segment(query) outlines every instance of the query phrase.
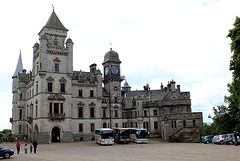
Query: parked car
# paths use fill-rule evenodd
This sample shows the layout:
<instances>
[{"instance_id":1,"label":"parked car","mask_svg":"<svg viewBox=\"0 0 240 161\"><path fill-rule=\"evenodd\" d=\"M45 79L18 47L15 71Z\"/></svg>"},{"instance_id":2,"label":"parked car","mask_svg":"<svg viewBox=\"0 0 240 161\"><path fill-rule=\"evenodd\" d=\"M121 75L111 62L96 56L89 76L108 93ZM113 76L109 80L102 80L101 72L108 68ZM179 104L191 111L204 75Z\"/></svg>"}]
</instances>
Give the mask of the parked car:
<instances>
[{"instance_id":1,"label":"parked car","mask_svg":"<svg viewBox=\"0 0 240 161\"><path fill-rule=\"evenodd\" d=\"M229 133L231 134L226 134L224 140L225 145L226 144L233 145L234 141L233 142L234 134L235 133Z\"/></svg>"},{"instance_id":2,"label":"parked car","mask_svg":"<svg viewBox=\"0 0 240 161\"><path fill-rule=\"evenodd\" d=\"M11 157L14 153L15 152L11 149L9 149L5 148L7 149L0 147L0 157L6 158L6 159L10 158L10 155Z\"/></svg>"},{"instance_id":3,"label":"parked car","mask_svg":"<svg viewBox=\"0 0 240 161\"><path fill-rule=\"evenodd\" d=\"M218 135L218 137L216 139L215 144L222 144L223 146L224 142L225 134L220 134L222 135Z\"/></svg>"},{"instance_id":4,"label":"parked car","mask_svg":"<svg viewBox=\"0 0 240 161\"><path fill-rule=\"evenodd\" d=\"M216 144L216 140L218 136L219 135L215 135L212 140L212 143Z\"/></svg>"},{"instance_id":5,"label":"parked car","mask_svg":"<svg viewBox=\"0 0 240 161\"><path fill-rule=\"evenodd\" d=\"M207 144L212 143L212 140L214 136L212 135L207 135L209 136L204 136L203 141L203 143Z\"/></svg>"}]
</instances>

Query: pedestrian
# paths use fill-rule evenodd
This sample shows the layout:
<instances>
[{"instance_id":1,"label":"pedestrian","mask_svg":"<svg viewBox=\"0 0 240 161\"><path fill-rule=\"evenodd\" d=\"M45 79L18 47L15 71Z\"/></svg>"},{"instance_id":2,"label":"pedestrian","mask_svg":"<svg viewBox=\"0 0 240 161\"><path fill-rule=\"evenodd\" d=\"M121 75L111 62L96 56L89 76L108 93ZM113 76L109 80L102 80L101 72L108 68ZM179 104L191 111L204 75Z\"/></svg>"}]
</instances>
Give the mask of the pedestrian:
<instances>
[{"instance_id":1,"label":"pedestrian","mask_svg":"<svg viewBox=\"0 0 240 161\"><path fill-rule=\"evenodd\" d=\"M18 141L16 145L17 149L17 154L19 154L20 150L20 146L21 146L20 142Z\"/></svg>"},{"instance_id":2,"label":"pedestrian","mask_svg":"<svg viewBox=\"0 0 240 161\"><path fill-rule=\"evenodd\" d=\"M235 142L235 146L238 146L238 140L237 135L238 137L238 132L234 131L234 136L235 140L234 144Z\"/></svg>"},{"instance_id":3,"label":"pedestrian","mask_svg":"<svg viewBox=\"0 0 240 161\"><path fill-rule=\"evenodd\" d=\"M30 146L30 153L32 153L32 143Z\"/></svg>"},{"instance_id":4,"label":"pedestrian","mask_svg":"<svg viewBox=\"0 0 240 161\"><path fill-rule=\"evenodd\" d=\"M36 153L37 146L38 144L36 140L33 142L34 153Z\"/></svg>"},{"instance_id":5,"label":"pedestrian","mask_svg":"<svg viewBox=\"0 0 240 161\"><path fill-rule=\"evenodd\" d=\"M27 153L27 145L26 143L24 147L25 153L26 155Z\"/></svg>"}]
</instances>

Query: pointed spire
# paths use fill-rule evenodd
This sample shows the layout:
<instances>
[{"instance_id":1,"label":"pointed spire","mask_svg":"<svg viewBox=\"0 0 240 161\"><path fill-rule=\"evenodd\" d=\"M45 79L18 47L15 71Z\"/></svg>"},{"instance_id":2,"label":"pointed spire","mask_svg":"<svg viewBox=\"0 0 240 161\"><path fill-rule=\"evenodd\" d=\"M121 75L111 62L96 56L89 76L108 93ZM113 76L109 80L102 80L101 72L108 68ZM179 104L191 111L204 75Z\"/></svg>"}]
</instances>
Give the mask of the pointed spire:
<instances>
[{"instance_id":1,"label":"pointed spire","mask_svg":"<svg viewBox=\"0 0 240 161\"><path fill-rule=\"evenodd\" d=\"M23 67L22 62L21 49L20 52L17 66L14 74L13 77L16 76L18 76L18 73L23 73Z\"/></svg>"},{"instance_id":2,"label":"pointed spire","mask_svg":"<svg viewBox=\"0 0 240 161\"><path fill-rule=\"evenodd\" d=\"M63 25L56 14L54 10L54 9L53 7L53 11L50 17L45 26L46 27L54 28L58 29L67 30L68 31Z\"/></svg>"},{"instance_id":3,"label":"pointed spire","mask_svg":"<svg viewBox=\"0 0 240 161\"><path fill-rule=\"evenodd\" d=\"M41 30L38 34L39 35L40 35L44 28L48 28L59 29L63 30L68 31L68 29L66 29L59 19L54 10L54 6L53 9L53 10L51 15L48 20L46 24Z\"/></svg>"}]
</instances>

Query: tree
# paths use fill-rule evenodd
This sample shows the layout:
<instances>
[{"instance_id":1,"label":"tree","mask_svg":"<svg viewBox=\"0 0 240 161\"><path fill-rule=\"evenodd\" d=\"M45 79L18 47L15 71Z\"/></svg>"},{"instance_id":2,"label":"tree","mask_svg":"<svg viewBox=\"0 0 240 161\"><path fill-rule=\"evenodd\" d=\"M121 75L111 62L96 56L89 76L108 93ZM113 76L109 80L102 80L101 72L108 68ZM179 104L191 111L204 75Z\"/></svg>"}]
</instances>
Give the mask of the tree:
<instances>
[{"instance_id":1,"label":"tree","mask_svg":"<svg viewBox=\"0 0 240 161\"><path fill-rule=\"evenodd\" d=\"M228 133L232 132L232 126L230 120L231 120L231 116L229 112L229 109L225 106L223 105L219 106L218 104L217 108L213 107L214 117L212 118L213 122L212 127L213 125L213 130L215 134L219 134Z\"/></svg>"},{"instance_id":2,"label":"tree","mask_svg":"<svg viewBox=\"0 0 240 161\"><path fill-rule=\"evenodd\" d=\"M228 90L230 94L230 96L229 97L225 97L225 101L230 104L229 105L228 108L229 112L229 116L231 116L229 122L231 126L232 129L240 130L240 129L235 129L239 127L240 127L240 18L238 17L236 17L236 18L233 29L229 30L229 34L226 36L230 38L232 42L231 45L231 51L233 54L231 57L230 64L229 70L232 71L232 78L233 76L232 83L230 84L228 84Z\"/></svg>"},{"instance_id":3,"label":"tree","mask_svg":"<svg viewBox=\"0 0 240 161\"><path fill-rule=\"evenodd\" d=\"M12 131L9 129L5 129L2 131L0 131L1 137L5 137L12 136Z\"/></svg>"}]
</instances>

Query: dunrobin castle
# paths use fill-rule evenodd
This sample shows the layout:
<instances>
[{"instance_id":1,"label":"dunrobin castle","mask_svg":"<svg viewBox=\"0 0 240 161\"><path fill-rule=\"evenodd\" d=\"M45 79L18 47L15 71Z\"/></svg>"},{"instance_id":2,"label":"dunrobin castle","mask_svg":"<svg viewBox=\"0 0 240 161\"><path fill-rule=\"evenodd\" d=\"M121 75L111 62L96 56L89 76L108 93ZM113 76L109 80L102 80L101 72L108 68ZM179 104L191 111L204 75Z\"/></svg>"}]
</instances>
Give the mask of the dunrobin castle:
<instances>
[{"instance_id":1,"label":"dunrobin castle","mask_svg":"<svg viewBox=\"0 0 240 161\"><path fill-rule=\"evenodd\" d=\"M200 142L203 134L203 127L202 112L191 112L191 105L190 92L182 92L179 85L173 80L169 81L167 86L159 85L159 89L150 89L148 84L141 90L136 90L132 91L131 87L121 74L121 61L118 53L110 49L103 57L102 65L104 71L100 71L95 63L90 65L89 71L73 71L73 40L67 37L68 30L61 22L53 9L53 11L45 26L39 31L39 43L35 43L33 47L33 57L32 68L30 72L26 72L23 67L22 62L22 55L20 54L16 70L12 78L12 92L13 96L12 107L12 118L9 119L12 124L12 132L14 137L19 138L27 137L29 141L36 140L40 143L57 142L68 142L93 139L95 128L114 127L136 127L148 129L151 137L162 137L164 141L177 140L183 142Z\"/></svg>"}]
</instances>

